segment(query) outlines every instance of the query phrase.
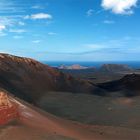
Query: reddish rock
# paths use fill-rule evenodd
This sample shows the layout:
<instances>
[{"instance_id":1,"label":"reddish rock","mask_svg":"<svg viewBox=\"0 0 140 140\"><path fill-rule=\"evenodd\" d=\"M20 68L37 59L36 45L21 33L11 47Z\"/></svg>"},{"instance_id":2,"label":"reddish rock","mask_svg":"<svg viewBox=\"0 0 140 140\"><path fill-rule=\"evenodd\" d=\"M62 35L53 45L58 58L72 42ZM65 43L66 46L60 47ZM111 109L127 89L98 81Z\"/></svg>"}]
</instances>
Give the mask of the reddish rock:
<instances>
[{"instance_id":1,"label":"reddish rock","mask_svg":"<svg viewBox=\"0 0 140 140\"><path fill-rule=\"evenodd\" d=\"M0 91L0 125L3 125L9 123L11 121L15 120L17 117L18 116L17 107L15 104L10 101L6 93L2 91Z\"/></svg>"}]
</instances>

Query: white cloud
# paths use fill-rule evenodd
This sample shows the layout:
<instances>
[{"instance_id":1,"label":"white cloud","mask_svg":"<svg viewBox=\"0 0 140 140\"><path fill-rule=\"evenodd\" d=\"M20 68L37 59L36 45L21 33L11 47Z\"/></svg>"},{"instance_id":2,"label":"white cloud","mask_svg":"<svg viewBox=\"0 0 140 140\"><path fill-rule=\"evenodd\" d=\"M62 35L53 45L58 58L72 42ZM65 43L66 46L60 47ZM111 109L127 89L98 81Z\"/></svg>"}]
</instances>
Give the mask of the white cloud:
<instances>
[{"instance_id":1,"label":"white cloud","mask_svg":"<svg viewBox=\"0 0 140 140\"><path fill-rule=\"evenodd\" d=\"M0 16L0 24L6 26L13 26L15 23L15 19L8 17L6 17Z\"/></svg>"},{"instance_id":2,"label":"white cloud","mask_svg":"<svg viewBox=\"0 0 140 140\"><path fill-rule=\"evenodd\" d=\"M21 34L21 33L25 33L27 31L23 29L10 29L9 32Z\"/></svg>"},{"instance_id":3,"label":"white cloud","mask_svg":"<svg viewBox=\"0 0 140 140\"><path fill-rule=\"evenodd\" d=\"M31 18L34 19L52 19L52 16L50 14L42 13L37 13L39 14L35 14L31 15Z\"/></svg>"},{"instance_id":4,"label":"white cloud","mask_svg":"<svg viewBox=\"0 0 140 140\"><path fill-rule=\"evenodd\" d=\"M41 42L41 40L33 40L32 42L37 44Z\"/></svg>"},{"instance_id":5,"label":"white cloud","mask_svg":"<svg viewBox=\"0 0 140 140\"><path fill-rule=\"evenodd\" d=\"M113 13L118 14L123 14L128 15L133 14L133 9L131 8L135 7L138 1L139 0L102 0L102 4L101 4L104 9L107 10L111 10Z\"/></svg>"},{"instance_id":6,"label":"white cloud","mask_svg":"<svg viewBox=\"0 0 140 140\"><path fill-rule=\"evenodd\" d=\"M0 25L3 25L7 27L8 28L9 27L13 27L18 25L21 26L25 25L26 24L22 21L23 17L24 16L18 15L12 15L8 16L0 16Z\"/></svg>"},{"instance_id":7,"label":"white cloud","mask_svg":"<svg viewBox=\"0 0 140 140\"><path fill-rule=\"evenodd\" d=\"M4 33L4 31L6 28L6 26L1 24L0 25L0 37L6 36L8 34Z\"/></svg>"},{"instance_id":8,"label":"white cloud","mask_svg":"<svg viewBox=\"0 0 140 140\"><path fill-rule=\"evenodd\" d=\"M116 22L112 20L104 20L103 23L108 24L114 24Z\"/></svg>"},{"instance_id":9,"label":"white cloud","mask_svg":"<svg viewBox=\"0 0 140 140\"><path fill-rule=\"evenodd\" d=\"M86 13L88 17L92 16L94 11L93 9L89 9Z\"/></svg>"},{"instance_id":10,"label":"white cloud","mask_svg":"<svg viewBox=\"0 0 140 140\"><path fill-rule=\"evenodd\" d=\"M45 13L36 13L38 14L27 15L23 18L26 19L35 19L33 20L42 19L52 19L52 15Z\"/></svg>"},{"instance_id":11,"label":"white cloud","mask_svg":"<svg viewBox=\"0 0 140 140\"><path fill-rule=\"evenodd\" d=\"M0 0L0 13L5 13L3 14L12 13L23 13L25 10L24 4L20 2L19 4L18 1L14 0Z\"/></svg>"},{"instance_id":12,"label":"white cloud","mask_svg":"<svg viewBox=\"0 0 140 140\"><path fill-rule=\"evenodd\" d=\"M6 26L4 25L0 25L0 31L2 31L6 29Z\"/></svg>"}]
</instances>

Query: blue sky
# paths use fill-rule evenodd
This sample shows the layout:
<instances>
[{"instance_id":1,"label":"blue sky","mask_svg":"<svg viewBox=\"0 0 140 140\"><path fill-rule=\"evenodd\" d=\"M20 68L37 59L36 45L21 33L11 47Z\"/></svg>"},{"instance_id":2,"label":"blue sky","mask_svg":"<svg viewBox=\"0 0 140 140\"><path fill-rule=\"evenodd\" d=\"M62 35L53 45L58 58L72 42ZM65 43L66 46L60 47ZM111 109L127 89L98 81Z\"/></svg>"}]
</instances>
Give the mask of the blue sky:
<instances>
[{"instance_id":1,"label":"blue sky","mask_svg":"<svg viewBox=\"0 0 140 140\"><path fill-rule=\"evenodd\" d=\"M105 61L117 61L140 60L140 0L0 0L0 52L23 56L30 57L40 60L55 61Z\"/></svg>"}]
</instances>

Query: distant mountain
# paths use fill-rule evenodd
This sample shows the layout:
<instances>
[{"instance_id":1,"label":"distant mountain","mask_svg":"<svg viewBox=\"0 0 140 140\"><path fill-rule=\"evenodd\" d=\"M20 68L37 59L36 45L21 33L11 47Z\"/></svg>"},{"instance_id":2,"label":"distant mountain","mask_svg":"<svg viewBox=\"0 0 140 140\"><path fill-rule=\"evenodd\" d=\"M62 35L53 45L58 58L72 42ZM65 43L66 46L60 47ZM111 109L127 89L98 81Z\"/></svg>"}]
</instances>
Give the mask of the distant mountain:
<instances>
[{"instance_id":1,"label":"distant mountain","mask_svg":"<svg viewBox=\"0 0 140 140\"><path fill-rule=\"evenodd\" d=\"M125 72L126 71L127 72L132 71L134 70L127 65L119 64L105 64L103 65L99 68L100 73L101 72L113 72L111 73L120 72Z\"/></svg>"},{"instance_id":2,"label":"distant mountain","mask_svg":"<svg viewBox=\"0 0 140 140\"><path fill-rule=\"evenodd\" d=\"M140 95L140 75L138 74L131 74L124 76L122 79L118 80L105 83L99 84L98 85L99 87L104 89L108 91L114 92L115 91L121 91L122 94L126 96L135 96Z\"/></svg>"},{"instance_id":3,"label":"distant mountain","mask_svg":"<svg viewBox=\"0 0 140 140\"><path fill-rule=\"evenodd\" d=\"M0 54L0 87L1 87L9 91L15 95L19 97L28 101L36 103L38 99L45 95L49 91L60 91L78 93L83 93L102 94L105 92L93 84L87 81L78 79L79 78L74 78L71 76L67 74L65 74L54 68L52 68L47 65L42 64L32 59L28 58L24 58L6 54Z\"/></svg>"},{"instance_id":4,"label":"distant mountain","mask_svg":"<svg viewBox=\"0 0 140 140\"><path fill-rule=\"evenodd\" d=\"M82 66L78 64L75 64L70 66L62 65L59 67L57 68L61 69L72 70L77 70L88 69L88 67Z\"/></svg>"},{"instance_id":5,"label":"distant mountain","mask_svg":"<svg viewBox=\"0 0 140 140\"><path fill-rule=\"evenodd\" d=\"M61 72L72 75L73 76L77 78L86 79L87 80L89 76L90 75L94 75L96 71L96 68L94 67L85 67L78 65L78 67L76 66L75 68L75 64L73 68L73 66L68 66L68 67L63 65L58 68Z\"/></svg>"}]
</instances>

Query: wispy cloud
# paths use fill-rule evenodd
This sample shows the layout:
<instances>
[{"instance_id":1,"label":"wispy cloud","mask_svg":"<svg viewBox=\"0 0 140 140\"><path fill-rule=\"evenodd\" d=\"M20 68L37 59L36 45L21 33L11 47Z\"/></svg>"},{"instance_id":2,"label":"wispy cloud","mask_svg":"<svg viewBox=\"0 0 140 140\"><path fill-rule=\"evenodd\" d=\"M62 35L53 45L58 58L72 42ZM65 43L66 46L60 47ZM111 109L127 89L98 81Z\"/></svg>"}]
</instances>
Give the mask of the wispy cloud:
<instances>
[{"instance_id":1,"label":"wispy cloud","mask_svg":"<svg viewBox=\"0 0 140 140\"><path fill-rule=\"evenodd\" d=\"M118 14L129 15L133 14L133 9L131 8L136 7L138 0L102 0L102 2L101 6L106 10L111 10L113 13Z\"/></svg>"},{"instance_id":2,"label":"wispy cloud","mask_svg":"<svg viewBox=\"0 0 140 140\"><path fill-rule=\"evenodd\" d=\"M44 19L44 21L42 25L46 26L46 22L50 22L47 24L50 24L51 20L45 20L46 19L51 19L53 18L52 15L45 12L41 12L39 11L44 11L44 9L47 5L46 1L42 6L42 2L45 0L41 0L38 2L30 2L26 1L22 2L17 0L0 0L0 28L1 36L8 35L6 34L10 35L9 32L13 33L20 34L27 32L27 30L25 29L19 29L23 27L20 26L25 26L24 28L26 28L26 26L24 25L32 25L27 21L30 20L42 20ZM14 36L15 40L16 39L20 37ZM31 9L32 7L32 11L31 13ZM32 13L37 12L34 14Z\"/></svg>"},{"instance_id":3,"label":"wispy cloud","mask_svg":"<svg viewBox=\"0 0 140 140\"><path fill-rule=\"evenodd\" d=\"M94 10L93 9L89 9L86 13L87 16L89 17L93 15Z\"/></svg>"},{"instance_id":4,"label":"wispy cloud","mask_svg":"<svg viewBox=\"0 0 140 140\"><path fill-rule=\"evenodd\" d=\"M19 36L17 35L12 37L15 39L22 39L23 37L24 36Z\"/></svg>"},{"instance_id":5,"label":"wispy cloud","mask_svg":"<svg viewBox=\"0 0 140 140\"><path fill-rule=\"evenodd\" d=\"M135 44L135 38L130 38L129 36L129 39L125 37L121 38L123 39L108 40L103 42L96 43L84 44L83 46L88 49L90 53L90 51L93 52L103 52L101 51L106 52L107 50L107 52L111 51L110 52L116 51L116 52L120 51L124 51L125 52L127 48L128 51L128 43L129 45L131 41L132 42Z\"/></svg>"},{"instance_id":6,"label":"wispy cloud","mask_svg":"<svg viewBox=\"0 0 140 140\"><path fill-rule=\"evenodd\" d=\"M49 32L48 35L57 35L57 33L53 32Z\"/></svg>"},{"instance_id":7,"label":"wispy cloud","mask_svg":"<svg viewBox=\"0 0 140 140\"><path fill-rule=\"evenodd\" d=\"M97 53L97 57L102 60L102 57L100 57L101 55L106 56L110 55L112 56L108 58L112 58L115 59L115 58L118 54L121 55L125 56L125 54L140 53L140 40L138 41L136 41L136 38L128 37L123 37L120 39L110 40L104 41L106 42L93 43L87 44L83 44L83 45L79 47L82 48L83 51L81 51L81 49L78 51L72 52L74 51L64 52L53 52L47 51L49 52L43 52L51 55L58 55L62 56L67 55L65 56L70 55L71 57L75 56L73 57L81 56L82 59L85 56L89 56L90 54L91 58L94 58L94 54L95 56ZM128 47L128 44L132 44L130 43L135 44L135 47L131 46L133 47ZM116 60L118 59L120 58L116 58ZM83 48L84 46L84 50Z\"/></svg>"},{"instance_id":8,"label":"wispy cloud","mask_svg":"<svg viewBox=\"0 0 140 140\"><path fill-rule=\"evenodd\" d=\"M38 14L27 15L23 18L26 19L35 19L33 20L42 19L52 19L52 15L51 15L47 13L36 13Z\"/></svg>"},{"instance_id":9,"label":"wispy cloud","mask_svg":"<svg viewBox=\"0 0 140 140\"><path fill-rule=\"evenodd\" d=\"M7 15L5 16L0 16L0 27L1 25L0 30L10 31L9 30L11 31L9 32L13 32L15 31L9 29L13 28L18 28L18 26L23 26L26 24L22 21L23 17L24 16L18 15Z\"/></svg>"},{"instance_id":10,"label":"wispy cloud","mask_svg":"<svg viewBox=\"0 0 140 140\"><path fill-rule=\"evenodd\" d=\"M38 5L34 5L30 8L35 9L44 9L44 6Z\"/></svg>"},{"instance_id":11,"label":"wispy cloud","mask_svg":"<svg viewBox=\"0 0 140 140\"><path fill-rule=\"evenodd\" d=\"M6 26L4 25L0 25L0 32L6 29Z\"/></svg>"},{"instance_id":12,"label":"wispy cloud","mask_svg":"<svg viewBox=\"0 0 140 140\"><path fill-rule=\"evenodd\" d=\"M0 3L0 13L21 13L25 12L24 6L21 4L17 2L19 1L12 0L14 1L8 0L1 0Z\"/></svg>"},{"instance_id":13,"label":"wispy cloud","mask_svg":"<svg viewBox=\"0 0 140 140\"><path fill-rule=\"evenodd\" d=\"M116 22L112 20L104 20L103 23L108 24L114 24Z\"/></svg>"},{"instance_id":14,"label":"wispy cloud","mask_svg":"<svg viewBox=\"0 0 140 140\"><path fill-rule=\"evenodd\" d=\"M107 46L103 44L99 44L95 43L97 44L91 43L93 44L84 44L83 46L87 48L87 49L98 50L99 50L106 47Z\"/></svg>"},{"instance_id":15,"label":"wispy cloud","mask_svg":"<svg viewBox=\"0 0 140 140\"><path fill-rule=\"evenodd\" d=\"M12 17L8 17L4 16L5 17L1 16L0 17L0 24L4 26L13 26L15 24L16 20Z\"/></svg>"},{"instance_id":16,"label":"wispy cloud","mask_svg":"<svg viewBox=\"0 0 140 140\"><path fill-rule=\"evenodd\" d=\"M21 21L20 21L17 23L21 26L24 26L25 24L25 22Z\"/></svg>"},{"instance_id":17,"label":"wispy cloud","mask_svg":"<svg viewBox=\"0 0 140 140\"><path fill-rule=\"evenodd\" d=\"M9 32L21 34L22 33L28 32L26 30L22 29L10 29Z\"/></svg>"},{"instance_id":18,"label":"wispy cloud","mask_svg":"<svg viewBox=\"0 0 140 140\"><path fill-rule=\"evenodd\" d=\"M3 32L0 32L0 37L8 36L7 35L7 34Z\"/></svg>"},{"instance_id":19,"label":"wispy cloud","mask_svg":"<svg viewBox=\"0 0 140 140\"><path fill-rule=\"evenodd\" d=\"M41 42L41 40L33 40L32 43L36 43L37 44Z\"/></svg>"}]
</instances>

